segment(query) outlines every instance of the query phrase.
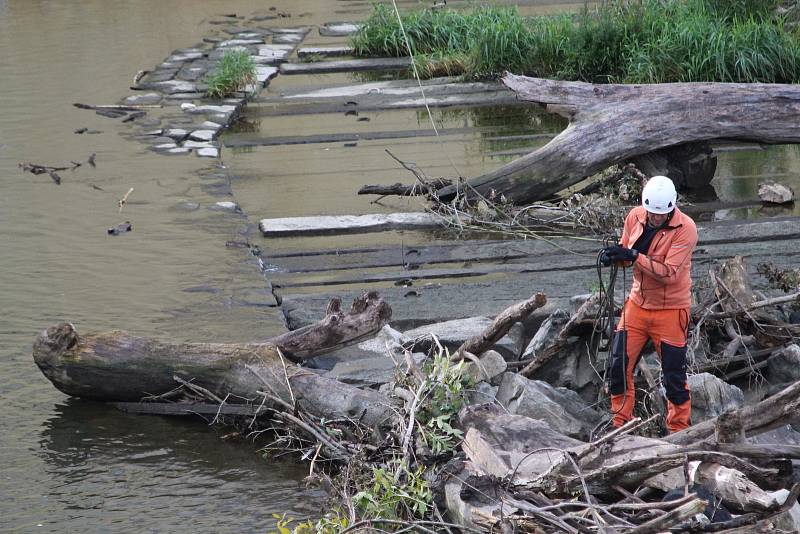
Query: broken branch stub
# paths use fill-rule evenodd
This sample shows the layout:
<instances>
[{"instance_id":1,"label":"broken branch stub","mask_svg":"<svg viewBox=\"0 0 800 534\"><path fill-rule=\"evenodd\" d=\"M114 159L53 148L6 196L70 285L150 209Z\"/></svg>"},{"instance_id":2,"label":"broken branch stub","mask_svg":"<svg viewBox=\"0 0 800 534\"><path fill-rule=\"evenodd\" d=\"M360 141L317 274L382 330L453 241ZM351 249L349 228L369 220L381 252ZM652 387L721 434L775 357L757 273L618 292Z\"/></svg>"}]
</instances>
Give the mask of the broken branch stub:
<instances>
[{"instance_id":1,"label":"broken branch stub","mask_svg":"<svg viewBox=\"0 0 800 534\"><path fill-rule=\"evenodd\" d=\"M336 298L329 301L325 317L320 321L269 339L268 342L278 347L288 359L298 362L344 347L376 334L391 319L392 310L388 303L378 297L377 292L369 292L354 300L349 313L345 314L340 308L340 300Z\"/></svg>"},{"instance_id":2,"label":"broken branch stub","mask_svg":"<svg viewBox=\"0 0 800 534\"><path fill-rule=\"evenodd\" d=\"M525 301L512 305L496 316L492 323L480 334L469 339L462 344L452 356L453 360L464 359L466 352L478 356L487 350L504 337L516 322L524 321L533 311L544 306L548 300L543 293L537 293Z\"/></svg>"}]
</instances>

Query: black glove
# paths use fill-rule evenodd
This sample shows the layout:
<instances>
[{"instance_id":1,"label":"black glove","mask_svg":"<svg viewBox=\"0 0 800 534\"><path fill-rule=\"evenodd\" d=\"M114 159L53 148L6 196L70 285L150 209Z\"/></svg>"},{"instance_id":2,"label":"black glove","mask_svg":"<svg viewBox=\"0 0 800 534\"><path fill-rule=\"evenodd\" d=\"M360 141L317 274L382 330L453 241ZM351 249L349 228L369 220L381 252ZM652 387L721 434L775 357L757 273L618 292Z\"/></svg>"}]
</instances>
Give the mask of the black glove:
<instances>
[{"instance_id":1,"label":"black glove","mask_svg":"<svg viewBox=\"0 0 800 534\"><path fill-rule=\"evenodd\" d=\"M611 261L635 261L638 255L638 250L627 248L617 245L613 245L604 249L603 254Z\"/></svg>"},{"instance_id":2,"label":"black glove","mask_svg":"<svg viewBox=\"0 0 800 534\"><path fill-rule=\"evenodd\" d=\"M606 247L601 250L599 258L600 263L604 266L607 267L611 266L613 262L608 255L608 248L610 248L611 247Z\"/></svg>"}]
</instances>

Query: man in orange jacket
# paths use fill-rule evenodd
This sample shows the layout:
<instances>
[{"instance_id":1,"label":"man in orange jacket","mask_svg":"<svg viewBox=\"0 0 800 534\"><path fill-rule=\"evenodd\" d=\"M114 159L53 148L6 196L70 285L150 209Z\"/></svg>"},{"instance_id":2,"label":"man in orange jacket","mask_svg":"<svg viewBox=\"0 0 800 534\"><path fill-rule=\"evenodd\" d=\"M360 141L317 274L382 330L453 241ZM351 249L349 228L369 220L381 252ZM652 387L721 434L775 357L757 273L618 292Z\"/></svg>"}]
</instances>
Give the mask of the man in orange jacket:
<instances>
[{"instance_id":1,"label":"man in orange jacket","mask_svg":"<svg viewBox=\"0 0 800 534\"><path fill-rule=\"evenodd\" d=\"M626 217L620 244L604 248L601 254L601 262L607 266L616 261L633 268L633 284L621 314L612 345L612 362L609 382L613 426L618 427L631 419L635 400L633 373L647 339L652 339L661 360L663 382L668 402L667 427L671 433L685 429L690 425L691 401L686 379L686 346L691 304L691 257L698 239L696 226L693 220L676 207L677 194L673 182L665 176L653 176L645 185L642 192L642 205L631 210Z\"/></svg>"}]
</instances>

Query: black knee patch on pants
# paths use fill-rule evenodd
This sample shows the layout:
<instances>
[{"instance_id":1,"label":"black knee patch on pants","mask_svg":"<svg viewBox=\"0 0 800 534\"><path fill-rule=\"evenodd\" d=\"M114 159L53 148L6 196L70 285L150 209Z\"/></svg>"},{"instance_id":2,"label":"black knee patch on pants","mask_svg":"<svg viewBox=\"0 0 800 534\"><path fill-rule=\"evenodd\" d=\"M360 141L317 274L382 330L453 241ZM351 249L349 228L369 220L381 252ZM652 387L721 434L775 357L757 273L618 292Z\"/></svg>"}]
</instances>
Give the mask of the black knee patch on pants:
<instances>
[{"instance_id":1,"label":"black knee patch on pants","mask_svg":"<svg viewBox=\"0 0 800 534\"><path fill-rule=\"evenodd\" d=\"M609 380L609 390L611 394L617 395L625 393L626 389L626 371L628 363L628 359L626 347L627 345L627 333L623 330L615 333L612 343L612 362Z\"/></svg>"},{"instance_id":2,"label":"black knee patch on pants","mask_svg":"<svg viewBox=\"0 0 800 534\"><path fill-rule=\"evenodd\" d=\"M686 388L686 347L676 347L662 341L661 348L663 379L668 400L674 404L679 405L688 401L690 396L689 392Z\"/></svg>"}]
</instances>

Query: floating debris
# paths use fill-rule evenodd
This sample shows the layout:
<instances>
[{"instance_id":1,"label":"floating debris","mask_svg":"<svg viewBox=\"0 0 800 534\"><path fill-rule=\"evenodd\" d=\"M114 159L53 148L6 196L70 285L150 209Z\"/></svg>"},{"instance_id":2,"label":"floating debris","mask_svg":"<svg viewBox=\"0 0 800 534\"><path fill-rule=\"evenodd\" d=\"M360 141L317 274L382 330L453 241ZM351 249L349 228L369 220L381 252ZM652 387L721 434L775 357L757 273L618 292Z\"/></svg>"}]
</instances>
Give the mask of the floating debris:
<instances>
[{"instance_id":1,"label":"floating debris","mask_svg":"<svg viewBox=\"0 0 800 534\"><path fill-rule=\"evenodd\" d=\"M108 229L107 231L108 235L114 235L114 236L123 234L132 231L132 225L130 221L126 221Z\"/></svg>"}]
</instances>

